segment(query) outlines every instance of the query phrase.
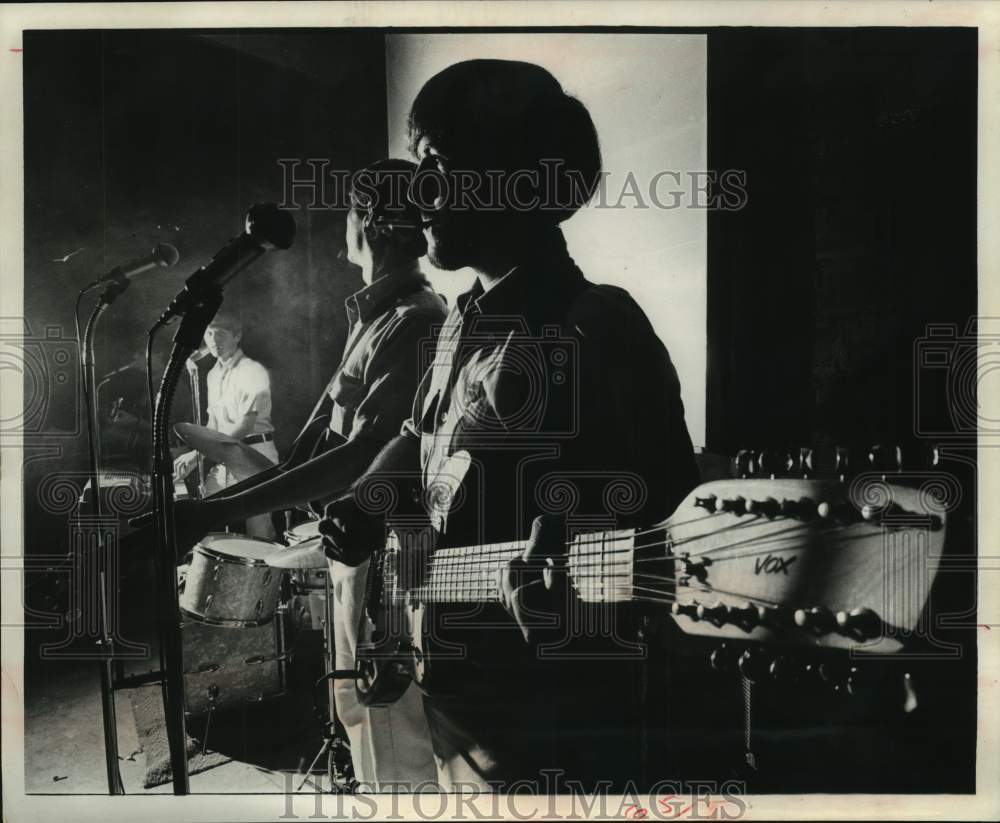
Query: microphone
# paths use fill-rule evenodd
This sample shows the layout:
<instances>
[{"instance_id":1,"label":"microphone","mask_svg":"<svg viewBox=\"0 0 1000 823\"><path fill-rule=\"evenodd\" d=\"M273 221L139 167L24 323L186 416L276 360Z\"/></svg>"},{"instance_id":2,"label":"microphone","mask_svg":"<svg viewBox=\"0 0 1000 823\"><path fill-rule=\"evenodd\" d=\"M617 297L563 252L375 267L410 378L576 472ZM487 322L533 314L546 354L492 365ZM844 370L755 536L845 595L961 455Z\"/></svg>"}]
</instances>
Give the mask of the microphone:
<instances>
[{"instance_id":1,"label":"microphone","mask_svg":"<svg viewBox=\"0 0 1000 823\"><path fill-rule=\"evenodd\" d=\"M199 349L189 356L185 362L188 369L193 371L197 371L197 363L210 354L208 346L202 345Z\"/></svg>"},{"instance_id":2,"label":"microphone","mask_svg":"<svg viewBox=\"0 0 1000 823\"><path fill-rule=\"evenodd\" d=\"M159 243L149 254L132 260L113 269L90 285L88 289L101 285L116 283L123 287L127 285L126 281L149 270L160 267L171 267L179 261L179 254L176 248L168 243Z\"/></svg>"},{"instance_id":3,"label":"microphone","mask_svg":"<svg viewBox=\"0 0 1000 823\"><path fill-rule=\"evenodd\" d=\"M210 351L207 345L202 345L198 350L188 357L188 362L195 363L199 362L202 359L210 354Z\"/></svg>"},{"instance_id":4,"label":"microphone","mask_svg":"<svg viewBox=\"0 0 1000 823\"><path fill-rule=\"evenodd\" d=\"M159 320L159 325L163 325L184 314L201 299L209 289L224 287L233 277L271 249L288 249L292 244L296 228L294 219L289 212L280 210L275 203L265 203L252 206L246 216L243 233L232 240L215 255L210 262L195 272L186 280L184 289L175 296Z\"/></svg>"},{"instance_id":5,"label":"microphone","mask_svg":"<svg viewBox=\"0 0 1000 823\"><path fill-rule=\"evenodd\" d=\"M113 378L128 371L138 368L138 364L134 362L130 362L104 375L98 383L97 386L97 391Z\"/></svg>"}]
</instances>

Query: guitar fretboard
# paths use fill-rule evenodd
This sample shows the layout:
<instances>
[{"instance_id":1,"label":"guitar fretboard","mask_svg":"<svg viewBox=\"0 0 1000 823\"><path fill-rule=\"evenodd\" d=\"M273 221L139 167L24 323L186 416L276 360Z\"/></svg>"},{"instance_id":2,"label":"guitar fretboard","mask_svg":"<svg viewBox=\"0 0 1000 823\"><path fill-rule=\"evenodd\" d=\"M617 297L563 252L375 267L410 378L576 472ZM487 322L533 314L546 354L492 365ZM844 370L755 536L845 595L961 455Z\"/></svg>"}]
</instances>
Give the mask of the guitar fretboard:
<instances>
[{"instance_id":1,"label":"guitar fretboard","mask_svg":"<svg viewBox=\"0 0 1000 823\"><path fill-rule=\"evenodd\" d=\"M421 553L400 549L397 539L390 538L385 557L384 578L385 591L390 600L412 599L429 603L485 603L499 601L498 575L508 562L523 553L527 545L525 540L439 549L433 552L422 575L403 566L408 562L423 562ZM592 603L624 602L632 599L634 529L581 534L570 542L564 562L572 585L581 600ZM401 581L421 579L421 585L408 587Z\"/></svg>"}]
</instances>

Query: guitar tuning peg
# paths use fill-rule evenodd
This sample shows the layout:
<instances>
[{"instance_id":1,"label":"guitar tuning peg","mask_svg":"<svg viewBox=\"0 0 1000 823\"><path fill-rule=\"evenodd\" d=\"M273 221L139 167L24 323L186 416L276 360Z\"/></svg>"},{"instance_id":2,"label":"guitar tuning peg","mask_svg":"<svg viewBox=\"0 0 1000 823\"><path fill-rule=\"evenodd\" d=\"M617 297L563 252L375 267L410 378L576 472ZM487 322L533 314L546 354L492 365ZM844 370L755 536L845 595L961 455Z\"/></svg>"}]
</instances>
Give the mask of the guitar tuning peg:
<instances>
[{"instance_id":1,"label":"guitar tuning peg","mask_svg":"<svg viewBox=\"0 0 1000 823\"><path fill-rule=\"evenodd\" d=\"M817 470L816 461L817 456L815 450L809 447L800 447L798 454L798 459L794 467L797 473L805 479L815 474Z\"/></svg>"},{"instance_id":2,"label":"guitar tuning peg","mask_svg":"<svg viewBox=\"0 0 1000 823\"><path fill-rule=\"evenodd\" d=\"M870 670L870 666L862 664L863 665L852 665L848 668L844 682L844 690L846 694L853 696L872 685L874 679Z\"/></svg>"},{"instance_id":3,"label":"guitar tuning peg","mask_svg":"<svg viewBox=\"0 0 1000 823\"><path fill-rule=\"evenodd\" d=\"M703 508L711 512L715 512L717 497L714 495L709 495L705 497L695 497L695 508Z\"/></svg>"},{"instance_id":4,"label":"guitar tuning peg","mask_svg":"<svg viewBox=\"0 0 1000 823\"><path fill-rule=\"evenodd\" d=\"M736 476L743 479L748 478L756 473L756 465L753 453L750 450L742 449L737 452L735 459L735 464Z\"/></svg>"},{"instance_id":5,"label":"guitar tuning peg","mask_svg":"<svg viewBox=\"0 0 1000 823\"><path fill-rule=\"evenodd\" d=\"M758 649L747 649L739 658L737 665L741 675L752 682L758 682L768 675L772 660L762 651Z\"/></svg>"},{"instance_id":6,"label":"guitar tuning peg","mask_svg":"<svg viewBox=\"0 0 1000 823\"><path fill-rule=\"evenodd\" d=\"M841 632L860 640L866 640L879 637L882 633L882 621L873 610L866 608L856 608L849 611L838 611L835 618L838 627Z\"/></svg>"},{"instance_id":7,"label":"guitar tuning peg","mask_svg":"<svg viewBox=\"0 0 1000 823\"><path fill-rule=\"evenodd\" d=\"M730 499L717 498L715 502L715 508L716 512L727 512L739 515L747 513L746 501L742 496L738 496Z\"/></svg>"},{"instance_id":8,"label":"guitar tuning peg","mask_svg":"<svg viewBox=\"0 0 1000 823\"><path fill-rule=\"evenodd\" d=\"M801 678L802 670L802 666L793 659L785 656L778 656L771 663L769 669L770 676L777 682L789 684L797 684Z\"/></svg>"},{"instance_id":9,"label":"guitar tuning peg","mask_svg":"<svg viewBox=\"0 0 1000 823\"><path fill-rule=\"evenodd\" d=\"M745 501L745 510L747 514L761 514L772 520L777 515L782 511L780 505L776 499L769 497L764 500L757 500L749 499Z\"/></svg>"},{"instance_id":10,"label":"guitar tuning peg","mask_svg":"<svg viewBox=\"0 0 1000 823\"><path fill-rule=\"evenodd\" d=\"M712 651L709 657L710 666L716 671L725 673L733 671L736 664L735 654L726 643L722 643Z\"/></svg>"},{"instance_id":11,"label":"guitar tuning peg","mask_svg":"<svg viewBox=\"0 0 1000 823\"><path fill-rule=\"evenodd\" d=\"M851 461L850 450L844 447L835 447L834 462L834 471L843 480L849 474Z\"/></svg>"},{"instance_id":12,"label":"guitar tuning peg","mask_svg":"<svg viewBox=\"0 0 1000 823\"><path fill-rule=\"evenodd\" d=\"M835 619L830 611L821 607L814 607L809 609L798 609L794 612L793 619L796 626L808 629L817 634L826 634L833 630L835 625Z\"/></svg>"},{"instance_id":13,"label":"guitar tuning peg","mask_svg":"<svg viewBox=\"0 0 1000 823\"><path fill-rule=\"evenodd\" d=\"M873 469L883 472L898 472L902 470L902 449L898 446L887 446L876 444L869 449L868 458L868 462Z\"/></svg>"},{"instance_id":14,"label":"guitar tuning peg","mask_svg":"<svg viewBox=\"0 0 1000 823\"><path fill-rule=\"evenodd\" d=\"M729 607L729 622L741 628L745 631L750 631L760 623L760 617L758 607L749 602L745 602L740 606L733 606Z\"/></svg>"},{"instance_id":15,"label":"guitar tuning peg","mask_svg":"<svg viewBox=\"0 0 1000 823\"><path fill-rule=\"evenodd\" d=\"M677 558L684 566L684 574L690 577L695 577L700 583L706 583L708 574L707 567L712 565L713 560L709 557L702 557L694 560L686 553Z\"/></svg>"},{"instance_id":16,"label":"guitar tuning peg","mask_svg":"<svg viewBox=\"0 0 1000 823\"><path fill-rule=\"evenodd\" d=\"M726 623L729 615L729 611L728 607L720 603L716 603L710 606L703 604L698 605L697 610L697 615L700 620L705 620L718 627Z\"/></svg>"},{"instance_id":17,"label":"guitar tuning peg","mask_svg":"<svg viewBox=\"0 0 1000 823\"><path fill-rule=\"evenodd\" d=\"M820 678L823 682L835 687L839 687L846 683L849 673L848 668L842 661L828 660L818 664L818 671Z\"/></svg>"},{"instance_id":18,"label":"guitar tuning peg","mask_svg":"<svg viewBox=\"0 0 1000 823\"><path fill-rule=\"evenodd\" d=\"M793 465L793 461L788 454L772 449L761 450L758 456L758 473L772 478L784 475L788 473Z\"/></svg>"},{"instance_id":19,"label":"guitar tuning peg","mask_svg":"<svg viewBox=\"0 0 1000 823\"><path fill-rule=\"evenodd\" d=\"M757 615L756 624L773 628L786 628L793 624L790 613L785 608L775 605L756 604L755 608Z\"/></svg>"}]
</instances>

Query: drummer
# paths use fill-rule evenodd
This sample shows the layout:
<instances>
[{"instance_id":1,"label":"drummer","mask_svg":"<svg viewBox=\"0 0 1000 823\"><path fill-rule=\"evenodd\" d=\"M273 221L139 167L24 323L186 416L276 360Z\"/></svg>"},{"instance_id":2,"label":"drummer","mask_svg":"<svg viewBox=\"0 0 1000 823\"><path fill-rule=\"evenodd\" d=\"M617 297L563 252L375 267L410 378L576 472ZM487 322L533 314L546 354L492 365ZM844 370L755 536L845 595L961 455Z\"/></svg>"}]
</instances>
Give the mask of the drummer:
<instances>
[{"instance_id":1,"label":"drummer","mask_svg":"<svg viewBox=\"0 0 1000 823\"><path fill-rule=\"evenodd\" d=\"M217 359L207 376L207 429L229 436L262 454L273 464L277 462L278 456L273 440L274 427L271 422L272 405L269 372L263 365L247 356L240 346L243 330L241 319L234 313L223 311L218 313L206 330L204 339L209 352ZM220 463L212 468L205 481L205 492L211 495L246 477L237 477L229 467ZM257 538L274 540L275 532L269 513L246 517L246 533ZM199 452L192 450L178 456L174 463L174 481L183 481L197 466Z\"/></svg>"},{"instance_id":2,"label":"drummer","mask_svg":"<svg viewBox=\"0 0 1000 823\"><path fill-rule=\"evenodd\" d=\"M364 286L345 301L350 336L341 359L313 416L325 407L330 413L329 429L338 445L300 466L250 488L204 501L177 504L175 521L186 536L236 518L333 498L348 488L365 470L410 414L413 397L447 310L443 299L433 291L418 263L427 250L419 212L406 197L416 165L404 160L381 160L356 173L345 223L346 259L360 270ZM369 709L359 704L352 681L336 681L336 708L350 738L355 774L363 786L401 789L436 780L436 768L419 692L412 688L393 706ZM351 568L329 560L335 600L334 624L337 668L352 668L368 563ZM320 563L327 562L319 549Z\"/></svg>"}]
</instances>

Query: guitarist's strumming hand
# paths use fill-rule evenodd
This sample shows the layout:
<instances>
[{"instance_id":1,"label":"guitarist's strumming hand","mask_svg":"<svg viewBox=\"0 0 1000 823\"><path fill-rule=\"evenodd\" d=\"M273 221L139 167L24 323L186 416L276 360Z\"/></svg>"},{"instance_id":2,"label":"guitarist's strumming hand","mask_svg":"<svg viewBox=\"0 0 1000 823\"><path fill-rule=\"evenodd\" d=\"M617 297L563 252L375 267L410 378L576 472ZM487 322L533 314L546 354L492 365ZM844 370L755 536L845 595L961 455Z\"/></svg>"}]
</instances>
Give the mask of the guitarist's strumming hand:
<instances>
[{"instance_id":1,"label":"guitarist's strumming hand","mask_svg":"<svg viewBox=\"0 0 1000 823\"><path fill-rule=\"evenodd\" d=\"M561 517L541 516L534 519L527 547L523 554L510 561L499 572L498 588L501 604L514 617L527 643L534 643L549 635L563 633L567 612L565 607L567 598L566 574L561 562L565 554L565 523Z\"/></svg>"},{"instance_id":2,"label":"guitarist's strumming hand","mask_svg":"<svg viewBox=\"0 0 1000 823\"><path fill-rule=\"evenodd\" d=\"M325 554L329 558L352 567L358 566L370 557L373 551L384 544L386 529L384 517L363 510L358 504L354 495L350 494L333 501L325 507L323 519L319 522L319 532L323 537L322 542Z\"/></svg>"}]
</instances>

